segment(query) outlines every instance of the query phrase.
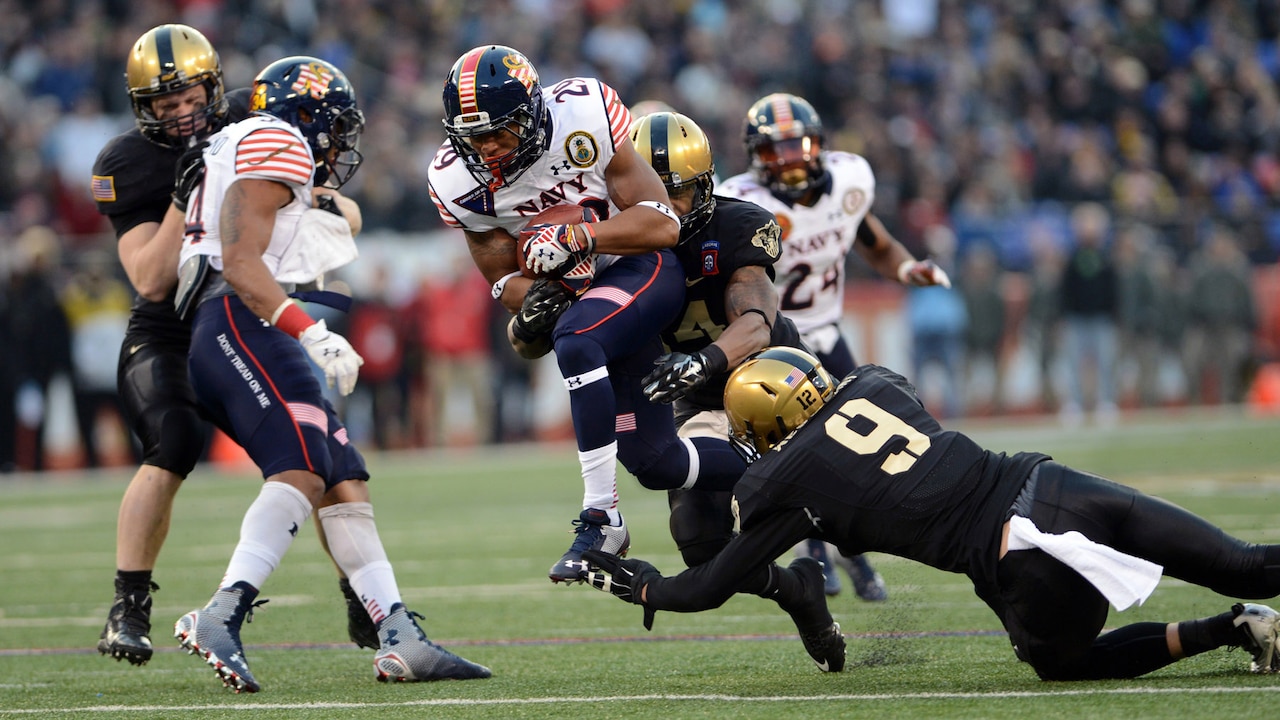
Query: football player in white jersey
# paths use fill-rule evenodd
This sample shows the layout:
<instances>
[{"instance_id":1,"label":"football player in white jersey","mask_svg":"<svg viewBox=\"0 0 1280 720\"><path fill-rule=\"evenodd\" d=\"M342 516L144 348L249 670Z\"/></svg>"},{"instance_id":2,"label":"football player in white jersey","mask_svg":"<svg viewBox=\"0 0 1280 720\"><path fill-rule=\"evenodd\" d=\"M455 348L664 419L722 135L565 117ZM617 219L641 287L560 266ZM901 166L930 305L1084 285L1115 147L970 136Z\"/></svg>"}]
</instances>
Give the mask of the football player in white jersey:
<instances>
[{"instance_id":1,"label":"football player in white jersey","mask_svg":"<svg viewBox=\"0 0 1280 720\"><path fill-rule=\"evenodd\" d=\"M350 261L354 247L347 221L322 208L312 208L315 182L341 188L362 162L357 146L364 122L349 81L337 67L317 58L296 56L273 62L255 77L247 118L212 135L204 152L204 176L188 198L176 304L181 315L193 314L188 367L195 394L215 424L240 444L259 467L266 482L245 514L239 540L215 595L205 607L185 614L174 626L179 643L211 664L225 685L239 692L261 689L248 667L240 641L240 626L253 611L258 593L316 506L331 551L377 625L380 647L373 661L377 679L407 681L484 678L491 672L430 643L403 604L395 577L377 533L367 487L369 473L306 360L310 357L344 396L353 389L362 360L347 341L307 315L282 286Z\"/></svg>"},{"instance_id":2,"label":"football player in white jersey","mask_svg":"<svg viewBox=\"0 0 1280 720\"><path fill-rule=\"evenodd\" d=\"M730 178L717 188L718 193L749 200L774 213L783 229L783 257L775 264L781 310L796 323L805 342L834 377L844 377L856 367L853 355L838 326L843 310L847 255L854 249L879 274L911 286L951 285L945 271L930 261L917 261L870 211L875 195L875 177L867 160L855 154L825 149L822 121L810 103L792 94L774 93L757 100L748 111L745 126L745 143L752 169ZM852 578L858 597L876 602L888 598L883 580L863 556L836 559ZM825 563L829 595L838 594L841 585L829 559L832 552L816 540L809 543L808 552Z\"/></svg>"},{"instance_id":3,"label":"football player in white jersey","mask_svg":"<svg viewBox=\"0 0 1280 720\"><path fill-rule=\"evenodd\" d=\"M680 311L684 298L683 272L671 249L678 241L680 225L659 176L637 153L626 135L632 116L613 89L594 78L573 77L544 88L528 58L510 47L489 44L467 51L452 66L443 89L447 136L429 171L429 193L445 223L463 230L474 262L492 284L493 296L515 314L509 329L514 343L529 358L552 347L569 396L585 492L572 546L547 573L553 582L578 582L586 578L581 553L589 548L622 554L629 546L629 534L617 506L616 465L618 460L648 489L729 489L746 466L725 440L714 438L681 439L676 435L670 406L646 401L640 383L662 351L659 333ZM556 205L577 205L594 211L597 221L538 227L522 233L531 218ZM521 259L539 278L535 281L521 271Z\"/></svg>"}]
</instances>

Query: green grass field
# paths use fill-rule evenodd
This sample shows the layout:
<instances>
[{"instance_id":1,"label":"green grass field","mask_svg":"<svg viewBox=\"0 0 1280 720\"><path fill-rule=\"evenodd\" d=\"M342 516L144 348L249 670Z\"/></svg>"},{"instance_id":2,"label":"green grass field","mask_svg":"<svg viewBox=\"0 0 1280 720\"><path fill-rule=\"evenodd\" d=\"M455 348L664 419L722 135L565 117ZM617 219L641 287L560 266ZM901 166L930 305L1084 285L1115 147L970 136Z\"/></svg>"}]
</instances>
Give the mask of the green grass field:
<instances>
[{"instance_id":1,"label":"green grass field","mask_svg":"<svg viewBox=\"0 0 1280 720\"><path fill-rule=\"evenodd\" d=\"M304 531L262 593L269 600L242 633L262 693L238 696L224 689L206 665L176 648L171 622L209 599L237 538L240 517L261 484L256 476L198 469L178 498L172 530L156 573L154 659L142 669L102 657L93 649L113 593L115 510L132 469L96 475L61 474L0 480L0 716L48 718L559 718L569 716L647 718L1147 718L1244 718L1274 715L1280 677L1250 675L1243 651L1206 653L1134 681L1045 684L1014 657L995 617L973 594L967 580L884 555L873 556L892 594L885 604L863 604L847 589L830 604L849 637L849 665L842 675L822 675L805 654L786 615L759 598L736 598L716 611L692 615L659 613L653 633L643 631L640 610L585 587L552 586L544 573L566 547L581 490L572 446L369 457L379 527L408 605L426 616L423 627L435 641L494 669L487 681L387 685L374 682L370 652L346 643L345 612L332 568L310 529ZM1062 462L1139 487L1195 510L1236 535L1259 542L1280 542L1280 419L1253 420L1235 413L1180 413L1147 416L1110 431L1066 431L1035 421L963 426L993 450L1046 450ZM646 491L623 473L618 484L633 537L632 553L671 573L682 567L666 528L665 495ZM1166 578L1146 605L1111 617L1111 627L1138 621L1173 621L1223 612L1230 600Z\"/></svg>"}]
</instances>

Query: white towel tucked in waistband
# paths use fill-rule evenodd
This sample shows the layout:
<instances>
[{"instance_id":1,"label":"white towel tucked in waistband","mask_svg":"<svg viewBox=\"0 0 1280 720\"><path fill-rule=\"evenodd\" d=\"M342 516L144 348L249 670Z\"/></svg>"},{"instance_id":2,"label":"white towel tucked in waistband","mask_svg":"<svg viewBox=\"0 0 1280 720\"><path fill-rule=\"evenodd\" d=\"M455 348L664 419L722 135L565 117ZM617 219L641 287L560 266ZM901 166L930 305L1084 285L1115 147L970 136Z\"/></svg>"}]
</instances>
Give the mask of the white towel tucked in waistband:
<instances>
[{"instance_id":1,"label":"white towel tucked in waistband","mask_svg":"<svg viewBox=\"0 0 1280 720\"><path fill-rule=\"evenodd\" d=\"M1028 517L1015 516L1009 521L1008 550L1012 551L1039 548L1079 573L1104 595L1116 609L1122 611L1135 604L1142 604L1155 589L1162 574L1162 566L1122 552L1090 540L1077 530L1062 534L1051 534L1040 531Z\"/></svg>"},{"instance_id":2,"label":"white towel tucked in waistband","mask_svg":"<svg viewBox=\"0 0 1280 720\"><path fill-rule=\"evenodd\" d=\"M317 208L308 208L303 213L292 241L281 254L278 268L274 274L276 281L288 283L310 283L322 274L346 265L358 257L358 251L348 221L342 216Z\"/></svg>"}]
</instances>

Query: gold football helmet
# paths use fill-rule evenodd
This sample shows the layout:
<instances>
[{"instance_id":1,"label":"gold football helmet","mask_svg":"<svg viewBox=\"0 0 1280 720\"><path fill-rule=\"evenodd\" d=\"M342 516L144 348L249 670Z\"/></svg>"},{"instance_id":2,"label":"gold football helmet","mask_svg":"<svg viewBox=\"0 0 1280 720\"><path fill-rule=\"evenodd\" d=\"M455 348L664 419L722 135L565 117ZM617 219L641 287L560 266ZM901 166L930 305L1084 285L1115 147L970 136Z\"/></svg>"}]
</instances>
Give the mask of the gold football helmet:
<instances>
[{"instance_id":1,"label":"gold football helmet","mask_svg":"<svg viewBox=\"0 0 1280 720\"><path fill-rule=\"evenodd\" d=\"M727 381L724 398L724 404L730 425L731 440L734 448L750 462L776 445L820 410L835 391L835 382L816 357L796 348L775 345L765 349L749 358L733 371Z\"/></svg>"},{"instance_id":2,"label":"gold football helmet","mask_svg":"<svg viewBox=\"0 0 1280 720\"><path fill-rule=\"evenodd\" d=\"M155 27L143 34L133 45L129 55L125 74L136 122L143 135L153 142L168 146L185 146L185 139L193 135L203 137L218 129L226 116L228 108L224 94L223 77L219 57L210 42L198 31L186 25L168 24ZM207 89L207 103L204 108L180 117L158 119L151 104L158 97L185 90L202 83Z\"/></svg>"},{"instance_id":3,"label":"gold football helmet","mask_svg":"<svg viewBox=\"0 0 1280 720\"><path fill-rule=\"evenodd\" d=\"M714 200L712 193L714 166L710 145L705 133L687 116L673 112L656 112L634 119L629 130L631 141L643 159L653 167L672 196L692 190L693 194L692 210L681 217L681 241L687 240L709 221L714 210Z\"/></svg>"}]
</instances>

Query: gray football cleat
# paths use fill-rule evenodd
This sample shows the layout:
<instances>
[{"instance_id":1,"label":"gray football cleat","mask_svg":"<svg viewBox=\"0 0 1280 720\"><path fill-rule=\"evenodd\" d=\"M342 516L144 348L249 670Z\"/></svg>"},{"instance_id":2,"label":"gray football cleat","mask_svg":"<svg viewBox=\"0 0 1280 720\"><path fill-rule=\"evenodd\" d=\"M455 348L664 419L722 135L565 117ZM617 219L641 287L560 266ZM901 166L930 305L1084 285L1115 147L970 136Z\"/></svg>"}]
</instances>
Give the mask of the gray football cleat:
<instances>
[{"instance_id":1,"label":"gray football cleat","mask_svg":"<svg viewBox=\"0 0 1280 720\"><path fill-rule=\"evenodd\" d=\"M582 553L588 550L597 550L619 556L626 556L630 546L629 532L620 515L620 524L616 526L610 525L608 515L604 509L588 508L581 512L579 518L574 521L576 537L570 548L557 563L552 566L548 574L552 582L578 583L586 580L587 563L582 560Z\"/></svg>"},{"instance_id":2,"label":"gray football cleat","mask_svg":"<svg viewBox=\"0 0 1280 720\"><path fill-rule=\"evenodd\" d=\"M175 623L174 635L190 654L198 654L212 667L225 686L237 692L257 692L261 688L250 671L240 640L240 628L246 619L251 621L253 609L267 601L255 601L258 591L246 583L238 582L229 587L219 589L204 608L187 613Z\"/></svg>"},{"instance_id":3,"label":"gray football cleat","mask_svg":"<svg viewBox=\"0 0 1280 720\"><path fill-rule=\"evenodd\" d=\"M391 607L391 613L378 624L378 634L381 644L375 656L374 665L377 681L420 682L450 679L461 680L490 678L492 672L486 667L461 658L429 641L414 618L422 616L407 611L402 603L397 603Z\"/></svg>"},{"instance_id":4,"label":"gray football cleat","mask_svg":"<svg viewBox=\"0 0 1280 720\"><path fill-rule=\"evenodd\" d=\"M1240 630L1241 646L1251 653L1252 659L1250 670L1255 673L1274 673L1280 670L1280 653L1276 653L1280 620L1280 614L1266 605L1250 603L1243 604L1237 603L1231 607L1236 616L1232 623Z\"/></svg>"}]
</instances>

